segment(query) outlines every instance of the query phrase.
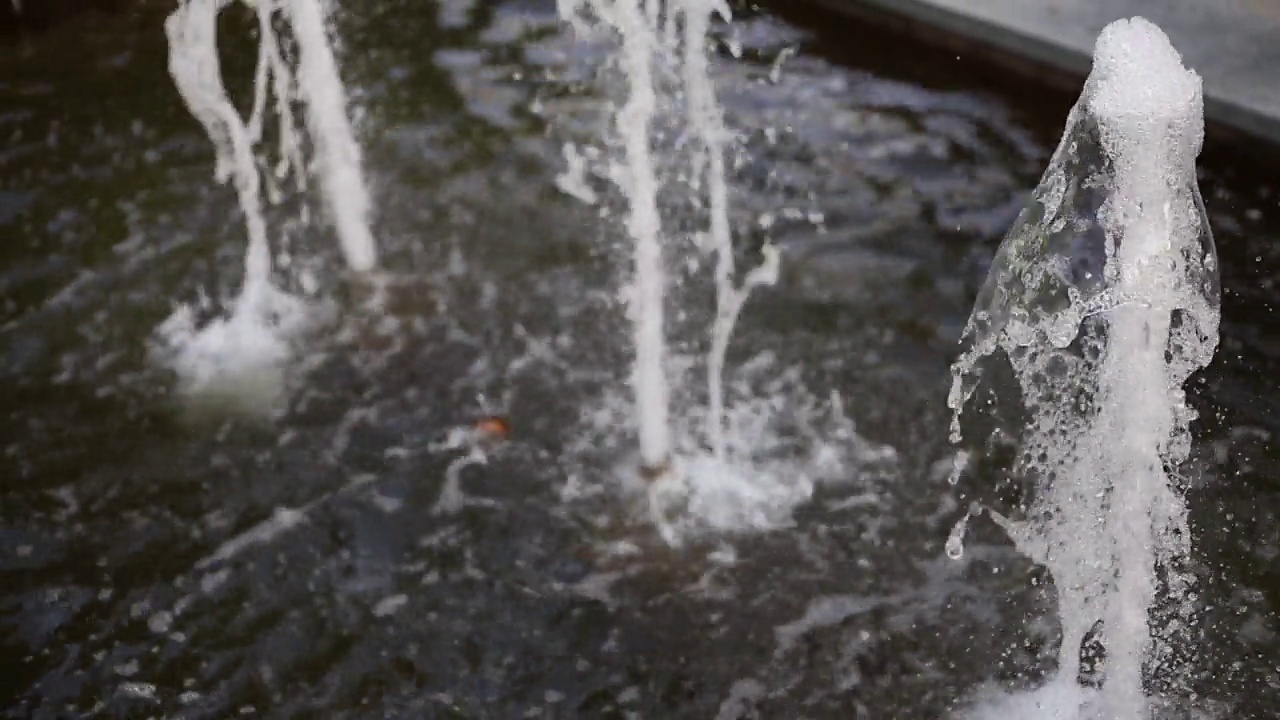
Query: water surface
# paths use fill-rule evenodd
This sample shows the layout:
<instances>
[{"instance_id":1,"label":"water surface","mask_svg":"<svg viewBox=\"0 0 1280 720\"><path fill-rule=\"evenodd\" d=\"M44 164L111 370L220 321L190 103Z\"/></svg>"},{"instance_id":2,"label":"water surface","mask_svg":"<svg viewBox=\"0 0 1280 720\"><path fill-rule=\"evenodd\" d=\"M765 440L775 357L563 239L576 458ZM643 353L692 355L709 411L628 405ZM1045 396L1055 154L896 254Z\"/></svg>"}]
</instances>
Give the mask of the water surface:
<instances>
[{"instance_id":1,"label":"water surface","mask_svg":"<svg viewBox=\"0 0 1280 720\"><path fill-rule=\"evenodd\" d=\"M746 256L768 237L785 249L785 282L751 301L730 354L737 401L774 397L779 417L808 416L803 404L838 391L861 436L894 449L897 458L825 483L787 529L666 549L613 479L635 441L616 413L628 365L624 312L615 294L626 262L614 199L591 207L555 189L563 144L596 138L602 121L588 66L606 50L565 35L549 2L429 3L389 0L345 6L339 25L344 77L358 112L390 301L380 313L363 306L364 288L347 276L314 199L293 193L271 211L279 249L292 260L279 282L305 295L304 265L331 314L290 371L286 402L266 421L191 406L147 355L155 328L178 302L231 297L240 276L244 235L232 192L211 182L213 152L168 81L160 2L124 14L78 18L0 49L0 378L4 402L0 498L0 703L11 717L397 717L938 718L982 681L1040 677L1054 654L1055 615L1041 575L993 528L978 521L963 561L946 559L942 543L971 496L997 492L992 477L947 485L947 365L992 251L1038 177L1063 120L1037 92L1019 92L857 26L744 14L725 34L715 76L742 149L733 180L735 222ZM1210 147L1202 180L1224 267L1223 343L1216 362L1191 389L1202 414L1190 490L1204 618L1188 671L1190 685L1243 719L1280 714L1276 495L1276 335L1270 302L1280 266L1277 198L1236 155ZM461 476L470 503L454 516L432 513L454 453L431 446L453 428L492 412L511 418L514 438ZM673 245L675 347L689 357L706 348L707 285L690 246ZM248 17L229 12L223 27L228 82L243 94L253 59ZM676 405L699 406L698 375L688 376Z\"/></svg>"}]
</instances>

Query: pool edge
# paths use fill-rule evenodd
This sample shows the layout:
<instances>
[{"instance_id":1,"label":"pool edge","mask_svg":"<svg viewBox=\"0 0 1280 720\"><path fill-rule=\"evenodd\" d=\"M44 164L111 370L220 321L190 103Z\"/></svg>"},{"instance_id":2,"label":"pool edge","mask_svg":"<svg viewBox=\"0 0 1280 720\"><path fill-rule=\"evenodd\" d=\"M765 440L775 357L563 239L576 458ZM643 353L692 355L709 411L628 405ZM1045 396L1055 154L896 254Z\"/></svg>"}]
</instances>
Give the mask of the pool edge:
<instances>
[{"instance_id":1,"label":"pool edge","mask_svg":"<svg viewBox=\"0 0 1280 720\"><path fill-rule=\"evenodd\" d=\"M977 55L979 60L1063 91L1076 93L1091 68L1093 47L1075 47L1068 42L1052 43L1019 30L945 5L937 0L802 0L796 3L871 24L889 26L922 42L972 56ZM1211 77L1205 77L1205 113L1209 131L1232 140L1261 140L1272 146L1280 146L1280 100L1272 113L1250 107L1216 88ZM1273 80L1260 76L1258 83L1274 84Z\"/></svg>"}]
</instances>

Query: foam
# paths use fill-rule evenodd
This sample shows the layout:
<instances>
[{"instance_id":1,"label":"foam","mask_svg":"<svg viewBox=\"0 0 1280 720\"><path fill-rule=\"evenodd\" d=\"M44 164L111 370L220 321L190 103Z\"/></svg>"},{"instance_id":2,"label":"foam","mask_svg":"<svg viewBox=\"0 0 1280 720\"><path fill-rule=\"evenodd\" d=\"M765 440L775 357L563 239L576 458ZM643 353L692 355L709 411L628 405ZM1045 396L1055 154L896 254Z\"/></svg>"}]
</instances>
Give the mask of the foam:
<instances>
[{"instance_id":1,"label":"foam","mask_svg":"<svg viewBox=\"0 0 1280 720\"><path fill-rule=\"evenodd\" d=\"M293 355L295 342L325 315L320 309L268 286L261 295L239 298L229 315L198 327L195 306L182 305L158 328L156 342L152 349L154 358L175 373L179 379L178 393L189 401L189 409L199 414L232 412L238 414L269 416L277 409L286 386L286 366Z\"/></svg>"},{"instance_id":2,"label":"foam","mask_svg":"<svg viewBox=\"0 0 1280 720\"><path fill-rule=\"evenodd\" d=\"M995 688L985 688L978 693L981 700L955 713L956 720L1071 720L1090 717L1097 710L1091 706L1097 701L1097 691L1071 683L1053 682L1036 690L1006 694Z\"/></svg>"},{"instance_id":3,"label":"foam","mask_svg":"<svg viewBox=\"0 0 1280 720\"><path fill-rule=\"evenodd\" d=\"M1111 150L1121 156L1150 141L1149 134L1153 132L1167 132L1181 143L1185 143L1192 157L1198 154L1203 138L1203 103L1201 79L1196 73L1185 68L1180 55L1160 28L1143 17L1115 21L1104 29L1096 42L1093 68L1086 91L1089 109L1104 126L1104 139L1119 144Z\"/></svg>"}]
</instances>

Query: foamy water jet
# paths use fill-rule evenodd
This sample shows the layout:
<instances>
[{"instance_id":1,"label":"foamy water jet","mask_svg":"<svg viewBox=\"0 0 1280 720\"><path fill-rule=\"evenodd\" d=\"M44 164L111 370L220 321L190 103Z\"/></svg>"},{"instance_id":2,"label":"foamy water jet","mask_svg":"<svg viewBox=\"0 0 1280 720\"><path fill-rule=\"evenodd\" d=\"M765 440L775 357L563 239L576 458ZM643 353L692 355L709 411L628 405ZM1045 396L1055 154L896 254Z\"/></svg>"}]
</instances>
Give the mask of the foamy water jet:
<instances>
[{"instance_id":1,"label":"foamy water jet","mask_svg":"<svg viewBox=\"0 0 1280 720\"><path fill-rule=\"evenodd\" d=\"M727 4L705 0L657 0L625 2L598 0L560 0L560 13L583 36L602 29L617 42L616 66L627 85L626 101L617 109L613 130L621 155L608 172L628 201L627 229L633 243L633 278L625 294L632 323L635 358L631 385L639 444L640 474L647 484L651 509L669 541L676 542L676 525L690 525L720 530L774 527L789 521L791 509L811 496L813 479L795 456L786 461L765 460L760 448L771 446L773 403L766 397L749 407L728 408L725 391L725 359L736 324L753 290L777 281L780 259L772 245L764 245L760 265L743 271L736 266L730 218L726 157L731 136L716 96L709 63L709 34L713 18L731 19ZM664 315L668 283L664 253L678 249L659 205L660 191L675 178L660 177L657 169L680 159L680 195L689 199L701 227L692 233L690 246L712 259L716 303L705 364L706 408L674 414L671 409L670 371ZM679 125L679 141L671 157L660 156L659 125ZM745 396L758 396L762 388L751 388ZM687 421L694 415L701 419L697 428Z\"/></svg>"},{"instance_id":2,"label":"foamy water jet","mask_svg":"<svg viewBox=\"0 0 1280 720\"><path fill-rule=\"evenodd\" d=\"M345 98L325 24L325 4L314 0L245 0L257 15L260 36L252 108L246 120L233 105L222 79L218 52L217 17L232 0L183 0L164 25L170 46L169 69L177 89L193 116L202 124L216 151L215 180L233 183L248 235L242 289L225 314L201 325L195 306L180 307L159 329L155 353L160 361L176 371L185 394L211 397L216 404L259 409L271 408L283 388L283 366L290 355L292 341L316 319L312 305L273 286L273 262L269 233L263 210L263 195L279 197L275 182L292 176L300 188L305 187L305 168L292 103L296 97L304 102L309 132L317 156L315 164L348 266L363 273L376 265L376 248L368 227L369 202L360 167L360 153L346 115ZM280 155L272 173L263 174L258 167L258 151L271 98L277 117ZM283 55L275 26L277 17L292 29L300 54L298 83Z\"/></svg>"},{"instance_id":3,"label":"foamy water jet","mask_svg":"<svg viewBox=\"0 0 1280 720\"><path fill-rule=\"evenodd\" d=\"M1192 372L1209 364L1218 340L1219 291L1215 248L1196 182L1195 163L1204 136L1201 84L1155 25L1137 17L1108 25L1097 41L1092 72L1033 200L1005 239L967 328L968 351L957 362L950 404L958 416L977 387L983 363L1003 358L1015 375L1027 417L1015 472L1036 489L1021 519L991 513L1021 549L1052 572L1063 630L1057 679L1033 697L1001 700L971 713L975 717L1005 717L1015 707L1027 717L1135 720L1150 717L1146 671L1160 637L1152 634L1149 613L1162 589L1174 606L1173 631L1191 621L1186 579L1179 567L1189 548L1189 533L1176 470L1189 454L1191 410L1182 387ZM1106 654L1097 693L1079 687L1081 643L1099 620ZM958 534L948 545L951 555L961 554Z\"/></svg>"},{"instance_id":4,"label":"foamy water jet","mask_svg":"<svg viewBox=\"0 0 1280 720\"><path fill-rule=\"evenodd\" d=\"M588 0L559 0L559 13L583 33L591 20L606 23L620 36L620 64L628 83L628 98L616 115L616 130L624 148L624 161L615 167L615 179L628 199L627 230L633 241L633 277L628 306L632 322L635 353L632 378L642 471L653 478L662 475L671 464L671 450L669 410L670 394L666 373L666 342L664 320L666 273L663 263L661 217L658 207L659 180L656 174L651 132L658 110L654 68L662 48L656 2L648 3L649 14L639 2L592 2Z\"/></svg>"}]
</instances>

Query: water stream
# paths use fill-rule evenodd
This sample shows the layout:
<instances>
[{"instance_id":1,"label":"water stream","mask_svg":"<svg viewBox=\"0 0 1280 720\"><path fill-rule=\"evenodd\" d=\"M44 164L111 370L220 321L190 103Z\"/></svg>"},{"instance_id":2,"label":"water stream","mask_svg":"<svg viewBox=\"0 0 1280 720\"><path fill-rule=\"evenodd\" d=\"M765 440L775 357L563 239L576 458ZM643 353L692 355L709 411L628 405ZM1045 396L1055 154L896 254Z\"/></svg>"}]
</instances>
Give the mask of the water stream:
<instances>
[{"instance_id":1,"label":"water stream","mask_svg":"<svg viewBox=\"0 0 1280 720\"><path fill-rule=\"evenodd\" d=\"M717 531L763 529L790 522L790 509L810 498L814 484L825 476L854 469L866 460L891 458L892 448L874 448L857 436L835 391L824 409L836 426L834 437L826 429L806 428L803 454L773 452L781 431L769 406L786 400L775 390L752 389L739 409L726 404L725 365L735 326L753 291L777 283L781 260L778 248L766 240L754 250L759 262L743 271L737 267L742 248L732 228L727 162L738 151L718 101L708 57L716 45L710 23L731 21L728 5L704 0L655 0L635 3L561 1L559 10L582 39L598 38L614 51L599 72L608 80L613 69L626 87L625 100L615 107L604 158L611 159L610 145L622 148L603 171L621 190L627 210L626 228L633 241L632 272L624 294L633 328L634 370L632 379L642 481L647 484L651 514L668 542L679 545L684 534L706 525ZM704 261L711 266L713 305L704 357L692 361L705 372L705 407L671 407L671 361L668 345L667 305L684 308L670 266L700 267ZM795 410L803 424L819 421L809 416L817 407Z\"/></svg>"}]
</instances>

